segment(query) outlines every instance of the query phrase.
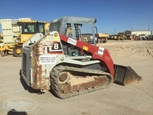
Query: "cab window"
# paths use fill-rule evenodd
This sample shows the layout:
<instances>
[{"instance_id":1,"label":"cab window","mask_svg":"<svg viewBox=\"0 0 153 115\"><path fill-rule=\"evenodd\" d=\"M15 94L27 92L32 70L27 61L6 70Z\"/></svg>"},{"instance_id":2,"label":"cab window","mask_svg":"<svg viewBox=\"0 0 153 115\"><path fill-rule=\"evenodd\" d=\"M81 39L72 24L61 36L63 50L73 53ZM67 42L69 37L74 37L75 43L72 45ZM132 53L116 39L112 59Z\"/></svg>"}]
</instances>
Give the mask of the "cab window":
<instances>
[{"instance_id":1,"label":"cab window","mask_svg":"<svg viewBox=\"0 0 153 115\"><path fill-rule=\"evenodd\" d=\"M44 24L38 24L38 32L40 33L44 33Z\"/></svg>"},{"instance_id":2,"label":"cab window","mask_svg":"<svg viewBox=\"0 0 153 115\"><path fill-rule=\"evenodd\" d=\"M26 23L24 24L23 33L34 33L35 31L35 24Z\"/></svg>"}]
</instances>

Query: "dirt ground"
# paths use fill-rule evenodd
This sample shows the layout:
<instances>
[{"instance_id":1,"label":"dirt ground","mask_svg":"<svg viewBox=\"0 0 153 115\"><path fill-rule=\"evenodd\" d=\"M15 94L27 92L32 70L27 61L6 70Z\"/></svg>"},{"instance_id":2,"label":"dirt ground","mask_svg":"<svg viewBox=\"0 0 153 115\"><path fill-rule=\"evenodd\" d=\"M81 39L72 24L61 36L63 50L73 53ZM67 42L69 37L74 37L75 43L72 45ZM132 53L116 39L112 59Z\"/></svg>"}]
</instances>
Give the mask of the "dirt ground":
<instances>
[{"instance_id":1,"label":"dirt ground","mask_svg":"<svg viewBox=\"0 0 153 115\"><path fill-rule=\"evenodd\" d=\"M0 115L7 115L9 110L5 109L6 100L14 98L30 99L37 103L34 109L30 111L26 111L27 115L139 115L153 115L153 56L153 41L109 41L104 44L97 44L100 46L108 49L112 57L115 64L119 64L123 65L130 66L142 77L142 81L139 83L133 84L126 86L121 86L113 83L109 88L94 92L66 99L60 99L56 97L49 92L39 95L36 93L30 93L24 89L20 81L19 71L21 67L21 58L16 58L11 55L4 57L0 57Z\"/></svg>"}]
</instances>

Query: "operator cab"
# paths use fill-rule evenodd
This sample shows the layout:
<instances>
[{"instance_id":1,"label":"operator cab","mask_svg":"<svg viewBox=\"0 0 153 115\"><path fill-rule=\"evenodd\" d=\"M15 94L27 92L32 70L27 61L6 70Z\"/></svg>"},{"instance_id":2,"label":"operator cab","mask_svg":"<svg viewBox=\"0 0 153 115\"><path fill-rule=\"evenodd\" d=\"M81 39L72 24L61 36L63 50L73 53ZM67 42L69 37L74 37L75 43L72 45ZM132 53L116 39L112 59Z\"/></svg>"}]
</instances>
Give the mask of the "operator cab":
<instances>
[{"instance_id":1,"label":"operator cab","mask_svg":"<svg viewBox=\"0 0 153 115\"><path fill-rule=\"evenodd\" d=\"M21 45L34 35L34 34L39 33L45 34L45 25L46 23L45 22L31 21L29 22L19 22L17 23L20 28L21 33L18 37L16 41L17 43Z\"/></svg>"},{"instance_id":2,"label":"operator cab","mask_svg":"<svg viewBox=\"0 0 153 115\"><path fill-rule=\"evenodd\" d=\"M21 34L31 34L40 33L45 34L45 28L44 27L45 23L41 22L18 22L18 25L21 26L21 30L22 30Z\"/></svg>"},{"instance_id":3,"label":"operator cab","mask_svg":"<svg viewBox=\"0 0 153 115\"><path fill-rule=\"evenodd\" d=\"M49 31L58 31L58 33L69 37L78 40L83 41L89 44L93 44L96 45L95 31L95 27L94 24L96 23L96 19L92 18L79 17L65 16L65 17L54 20L51 23L50 21L50 26ZM87 52L81 49L79 49L76 47L65 42L61 41L63 46L64 54L70 56L83 56L90 55L89 52Z\"/></svg>"},{"instance_id":4,"label":"operator cab","mask_svg":"<svg viewBox=\"0 0 153 115\"><path fill-rule=\"evenodd\" d=\"M95 33L96 33L94 24L96 23L96 19L92 18L79 17L65 16L65 17L57 19L51 22L50 25L49 31L57 31L61 34L65 35L72 38L76 38L78 40L86 42L90 44L96 44L96 42Z\"/></svg>"}]
</instances>

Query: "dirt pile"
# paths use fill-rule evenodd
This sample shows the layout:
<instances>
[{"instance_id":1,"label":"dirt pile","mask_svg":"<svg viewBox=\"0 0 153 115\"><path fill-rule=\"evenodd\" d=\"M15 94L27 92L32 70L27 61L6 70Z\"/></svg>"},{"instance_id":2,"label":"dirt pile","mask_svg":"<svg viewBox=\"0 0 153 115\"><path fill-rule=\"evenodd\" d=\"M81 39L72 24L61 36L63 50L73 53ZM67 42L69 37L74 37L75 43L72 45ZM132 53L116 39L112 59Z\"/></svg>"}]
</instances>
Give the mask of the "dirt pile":
<instances>
[{"instance_id":1,"label":"dirt pile","mask_svg":"<svg viewBox=\"0 0 153 115\"><path fill-rule=\"evenodd\" d=\"M111 42L107 42L107 44L98 45L108 49L111 55L116 56L121 56L131 58L137 58L147 60L153 60L153 41L130 41L126 42L122 41L116 42L118 41L114 42L110 41Z\"/></svg>"}]
</instances>

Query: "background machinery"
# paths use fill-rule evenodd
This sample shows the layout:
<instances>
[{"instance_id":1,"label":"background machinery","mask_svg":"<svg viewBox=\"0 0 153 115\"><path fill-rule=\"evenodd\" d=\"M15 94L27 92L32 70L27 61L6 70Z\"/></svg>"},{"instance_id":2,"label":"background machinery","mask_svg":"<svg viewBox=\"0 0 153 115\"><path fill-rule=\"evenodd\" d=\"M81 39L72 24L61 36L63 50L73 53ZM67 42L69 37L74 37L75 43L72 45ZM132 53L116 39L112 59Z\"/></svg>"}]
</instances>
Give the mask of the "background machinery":
<instances>
[{"instance_id":1,"label":"background machinery","mask_svg":"<svg viewBox=\"0 0 153 115\"><path fill-rule=\"evenodd\" d=\"M41 33L45 34L46 29L48 29L49 23L42 21L43 22L39 21L33 20L30 18L21 18L17 19L2 19L0 20L2 28L2 34L0 42L0 47L1 55L3 56L7 54L9 53L7 52L13 52L13 55L17 57L21 56L21 52L22 44L30 38L36 33Z\"/></svg>"},{"instance_id":2,"label":"background machinery","mask_svg":"<svg viewBox=\"0 0 153 115\"><path fill-rule=\"evenodd\" d=\"M130 39L133 40L151 40L151 37L152 36L143 34L137 35L134 34L130 36Z\"/></svg>"},{"instance_id":3,"label":"background machinery","mask_svg":"<svg viewBox=\"0 0 153 115\"><path fill-rule=\"evenodd\" d=\"M38 33L33 36L27 41L23 45L22 50L22 67L20 71L21 79L26 83L28 87L39 90L42 92L52 89L53 93L60 98L66 98L77 95L97 90L108 87L113 81L119 84L126 85L141 80L141 78L131 67L127 67L119 65L115 65L107 49L93 45L95 42L95 38L92 37L95 35L94 26L96 19L92 18L76 17L71 17L71 23L66 23L64 19L69 17L65 17L51 22L50 27L50 32L45 35ZM90 25L90 30L93 34L89 41L89 40L85 42L83 38L84 32L87 33L85 28L81 30L80 26L82 27L84 23ZM87 30L89 31L89 25ZM71 30L69 34L69 29ZM59 32L63 34L59 34Z\"/></svg>"},{"instance_id":4,"label":"background machinery","mask_svg":"<svg viewBox=\"0 0 153 115\"><path fill-rule=\"evenodd\" d=\"M127 34L124 32L119 32L117 36L117 40L124 40L128 39Z\"/></svg>"},{"instance_id":5,"label":"background machinery","mask_svg":"<svg viewBox=\"0 0 153 115\"><path fill-rule=\"evenodd\" d=\"M98 33L96 34L97 40L97 42L100 43L106 43L109 37L109 34L105 33Z\"/></svg>"},{"instance_id":6,"label":"background machinery","mask_svg":"<svg viewBox=\"0 0 153 115\"><path fill-rule=\"evenodd\" d=\"M114 35L110 35L109 39L114 40L130 40L131 38L130 39L131 35L129 34L125 31L126 32L119 32L119 33Z\"/></svg>"}]
</instances>

